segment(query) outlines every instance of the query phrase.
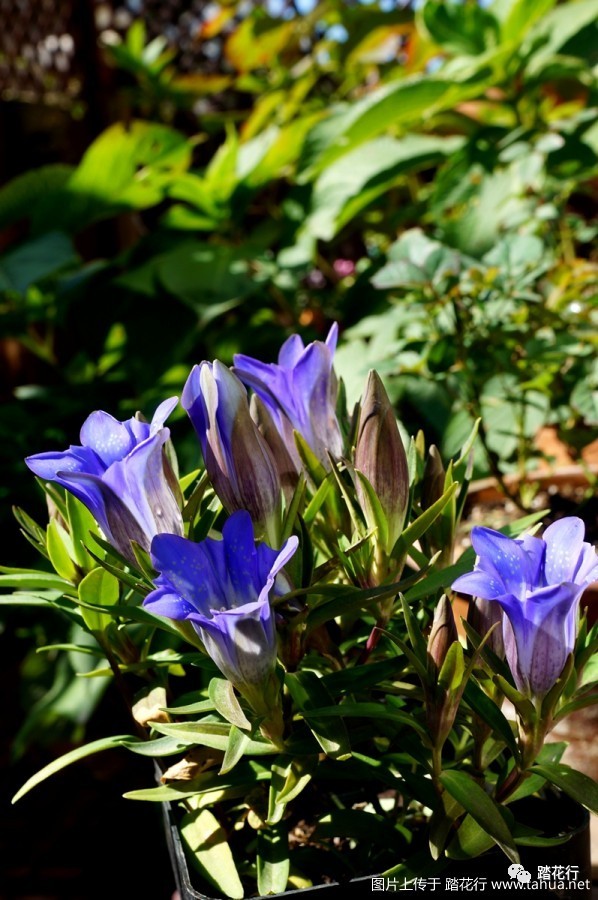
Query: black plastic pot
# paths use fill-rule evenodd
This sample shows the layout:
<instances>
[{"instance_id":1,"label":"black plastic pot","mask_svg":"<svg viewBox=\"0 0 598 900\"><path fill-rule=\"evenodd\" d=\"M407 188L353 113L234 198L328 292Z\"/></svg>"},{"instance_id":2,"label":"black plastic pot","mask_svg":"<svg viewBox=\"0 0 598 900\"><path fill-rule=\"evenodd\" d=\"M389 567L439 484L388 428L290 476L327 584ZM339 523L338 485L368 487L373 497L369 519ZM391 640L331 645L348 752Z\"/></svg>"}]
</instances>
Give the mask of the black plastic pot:
<instances>
[{"instance_id":1,"label":"black plastic pot","mask_svg":"<svg viewBox=\"0 0 598 900\"><path fill-rule=\"evenodd\" d=\"M550 888L543 885L535 890L540 896L565 900L591 900L590 816L586 810L563 794L549 801L531 797L517 803L516 817L519 822L531 826L540 825L547 835L570 834L569 839L564 843L548 847L520 847L521 862L525 870L530 872L532 881L538 881L538 867L561 868L563 873L569 871L568 885L562 887L556 879L549 879ZM439 897L445 891L446 879L483 879L484 887L479 884L477 890L485 890L488 897L510 894L509 887L499 888L498 882L518 881L508 873L510 863L502 852L496 848L476 858L461 861L451 860L436 879L434 889ZM163 803L163 810L167 842L176 882L181 900L218 900L194 886L194 874L189 869L177 825L175 812L170 803ZM369 875L341 883L325 884L268 896L285 900L357 900L374 889L374 878L377 892L381 890L381 876ZM390 882L386 879L383 889L394 892L406 889L400 881ZM523 884L518 889L532 888Z\"/></svg>"}]
</instances>

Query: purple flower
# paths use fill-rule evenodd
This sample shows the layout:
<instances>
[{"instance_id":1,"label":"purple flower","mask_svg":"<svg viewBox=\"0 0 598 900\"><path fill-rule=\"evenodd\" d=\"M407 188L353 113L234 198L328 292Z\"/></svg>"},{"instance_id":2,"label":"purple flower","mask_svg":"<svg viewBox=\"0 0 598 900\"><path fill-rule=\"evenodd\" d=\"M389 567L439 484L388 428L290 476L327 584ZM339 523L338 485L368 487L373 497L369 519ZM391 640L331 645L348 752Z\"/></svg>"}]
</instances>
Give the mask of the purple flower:
<instances>
[{"instance_id":1,"label":"purple flower","mask_svg":"<svg viewBox=\"0 0 598 900\"><path fill-rule=\"evenodd\" d=\"M514 540L490 529L477 527L472 530L472 543L478 557L473 571L458 578L453 585L453 589L499 604L504 611L503 630L506 657L518 689L529 696L542 697L554 685L575 645L579 600L585 588L598 578L598 557L592 546L584 540L584 524L580 518L569 517L557 521L547 528L542 539L530 536Z\"/></svg>"},{"instance_id":2,"label":"purple flower","mask_svg":"<svg viewBox=\"0 0 598 900\"><path fill-rule=\"evenodd\" d=\"M282 505L282 489L276 463L268 444L251 418L246 389L236 376L218 360L213 363L204 362L193 368L183 390L182 403L188 414L199 437L205 465L211 482L218 496L229 513L243 509L249 512L254 523L267 533L272 543L276 545Z\"/></svg>"},{"instance_id":3,"label":"purple flower","mask_svg":"<svg viewBox=\"0 0 598 900\"><path fill-rule=\"evenodd\" d=\"M156 589L146 597L143 605L152 612L172 619L189 621L200 636L208 653L225 677L242 692L266 681L275 668L277 649L274 615L269 601L270 594L281 595L289 590L290 586L281 571L297 549L298 538L290 537L279 552L263 544L255 545L251 518L246 511L237 511L224 524L221 541L208 538L197 544L179 536L159 535L153 540L151 553L153 565L160 574L155 581Z\"/></svg>"},{"instance_id":4,"label":"purple flower","mask_svg":"<svg viewBox=\"0 0 598 900\"><path fill-rule=\"evenodd\" d=\"M282 438L299 471L302 467L292 432L297 431L326 469L330 468L327 452L337 459L342 455L342 440L335 409L338 387L333 368L333 358L338 336L338 325L333 323L325 342L315 341L306 347L299 335L292 335L281 347L277 364L267 364L247 356L236 354L234 358L234 371L245 384L253 389L267 407Z\"/></svg>"},{"instance_id":5,"label":"purple flower","mask_svg":"<svg viewBox=\"0 0 598 900\"><path fill-rule=\"evenodd\" d=\"M174 397L159 405L150 424L134 418L120 422L104 411L94 411L85 421L80 431L81 446L72 446L64 452L47 452L28 457L25 462L35 474L44 480L56 482L77 497L91 512L109 541L131 562L136 562L131 546L132 539L149 551L152 538L160 532L183 534L183 522L178 500L178 484L164 452L164 446L171 432L163 424L179 401Z\"/></svg>"}]
</instances>

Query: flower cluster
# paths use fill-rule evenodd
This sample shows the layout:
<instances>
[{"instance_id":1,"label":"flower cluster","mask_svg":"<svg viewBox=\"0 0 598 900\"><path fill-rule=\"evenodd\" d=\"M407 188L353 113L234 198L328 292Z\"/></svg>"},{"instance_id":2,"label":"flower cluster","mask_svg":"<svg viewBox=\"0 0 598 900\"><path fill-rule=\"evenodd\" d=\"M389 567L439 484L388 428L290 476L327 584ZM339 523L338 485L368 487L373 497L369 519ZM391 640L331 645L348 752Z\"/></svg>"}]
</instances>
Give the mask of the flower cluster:
<instances>
[{"instance_id":1,"label":"flower cluster","mask_svg":"<svg viewBox=\"0 0 598 900\"><path fill-rule=\"evenodd\" d=\"M352 866L365 865L369 872L392 872L399 852L411 845L424 872L448 858L481 853L496 844L518 865L520 829L516 822L517 799L527 793L545 794L554 786L598 812L598 787L560 762L561 745L552 746L537 764L553 725L574 709L598 700L595 678L584 668L598 650L598 625L590 628L580 612L582 593L598 576L598 555L585 539L583 521L572 516L550 524L540 537L526 531L540 516L509 524L507 534L476 526L471 532L473 552L454 563L455 541L470 475L475 429L458 457L445 466L437 447L426 448L420 435L406 447L380 375L371 371L353 414L339 407L340 389L332 364L339 331L334 324L325 338L307 345L295 334L283 344L276 364L237 354L232 369L217 360L193 367L180 398L198 439L199 472L180 478L166 420L179 405L175 397L159 405L150 424L139 415L121 423L105 412L93 412L81 427L81 445L29 457L26 462L52 497L52 519L46 531L22 518L30 536L57 570L44 600L86 625L119 682L142 674L147 685L131 709L146 738L117 736L113 742L147 755L182 755L163 775L164 785L131 795L156 800L177 796L186 803L182 831L208 880L229 897L242 897L245 887L269 892L286 890L296 849L309 849L294 822L313 821L318 855L307 876L316 880L322 852L338 862L334 841L342 839ZM223 872L206 866L198 834L218 835ZM454 591L469 596L469 613L460 636L453 610ZM46 586L48 573L27 572L28 584ZM23 573L6 569L5 585L18 587ZM54 763L24 786L21 794L58 767ZM502 709L505 697L516 711L510 720ZM297 870L311 863L299 851ZM183 697L177 696L176 681L183 674ZM429 833L420 827L431 809Z\"/></svg>"}]
</instances>

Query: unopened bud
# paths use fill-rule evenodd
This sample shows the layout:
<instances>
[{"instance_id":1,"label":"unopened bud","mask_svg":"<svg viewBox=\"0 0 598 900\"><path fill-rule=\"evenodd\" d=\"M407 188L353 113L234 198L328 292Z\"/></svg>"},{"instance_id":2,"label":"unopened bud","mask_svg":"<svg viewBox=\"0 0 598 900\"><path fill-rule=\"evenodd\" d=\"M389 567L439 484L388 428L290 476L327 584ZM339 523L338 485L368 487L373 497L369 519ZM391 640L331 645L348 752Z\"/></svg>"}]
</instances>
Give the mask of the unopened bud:
<instances>
[{"instance_id":1,"label":"unopened bud","mask_svg":"<svg viewBox=\"0 0 598 900\"><path fill-rule=\"evenodd\" d=\"M358 428L355 455L355 469L363 474L370 484L379 500L388 524L388 537L386 550L390 553L403 528L408 504L409 488L409 479L407 459L392 406L379 376L375 371L370 371L362 401ZM362 508L367 509L367 501L363 486L358 480L357 491Z\"/></svg>"},{"instance_id":2,"label":"unopened bud","mask_svg":"<svg viewBox=\"0 0 598 900\"><path fill-rule=\"evenodd\" d=\"M446 595L443 595L435 611L431 630L429 635L427 647L428 657L438 671L441 669L451 644L459 640L451 604Z\"/></svg>"},{"instance_id":3,"label":"unopened bud","mask_svg":"<svg viewBox=\"0 0 598 900\"><path fill-rule=\"evenodd\" d=\"M299 476L295 463L288 450L265 405L256 393L251 397L250 406L251 417L272 453L286 502L290 502L298 482Z\"/></svg>"},{"instance_id":4,"label":"unopened bud","mask_svg":"<svg viewBox=\"0 0 598 900\"><path fill-rule=\"evenodd\" d=\"M496 624L486 644L500 659L505 659L505 651L503 635L503 614L500 605L493 601L471 597L467 617L467 621L480 637L484 637L491 628Z\"/></svg>"}]
</instances>

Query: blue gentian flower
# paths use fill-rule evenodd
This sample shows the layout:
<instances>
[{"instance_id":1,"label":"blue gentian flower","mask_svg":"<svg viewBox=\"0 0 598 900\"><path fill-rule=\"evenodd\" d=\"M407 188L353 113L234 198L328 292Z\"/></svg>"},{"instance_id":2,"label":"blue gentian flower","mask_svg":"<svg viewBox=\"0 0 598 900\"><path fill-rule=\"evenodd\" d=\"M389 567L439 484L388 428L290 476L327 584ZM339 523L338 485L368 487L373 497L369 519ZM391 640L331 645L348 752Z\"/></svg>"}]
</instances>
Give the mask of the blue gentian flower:
<instances>
[{"instance_id":1,"label":"blue gentian flower","mask_svg":"<svg viewBox=\"0 0 598 900\"><path fill-rule=\"evenodd\" d=\"M152 563L160 574L155 581L156 589L144 599L144 606L156 614L180 621L189 621L198 633L208 653L225 677L243 693L265 683L275 668L277 645L274 617L269 598L286 593L291 588L281 571L297 549L298 539L292 535L278 552L263 544L255 545L251 516L245 511L238 511L229 518L223 527L222 540L207 538L198 544L174 535L159 535L153 540L151 552Z\"/></svg>"},{"instance_id":2,"label":"blue gentian flower","mask_svg":"<svg viewBox=\"0 0 598 900\"><path fill-rule=\"evenodd\" d=\"M281 347L277 364L268 364L238 353L234 357L234 371L245 385L253 389L267 407L282 438L299 471L301 467L300 458L296 448L293 432L298 432L325 468L330 469L328 453L338 459L342 454L342 440L336 414L337 381L333 368L333 358L338 336L338 325L333 323L325 342L315 341L306 347L299 335L292 335Z\"/></svg>"},{"instance_id":3,"label":"blue gentian flower","mask_svg":"<svg viewBox=\"0 0 598 900\"><path fill-rule=\"evenodd\" d=\"M275 460L269 446L251 417L246 389L236 376L221 362L205 362L193 368L185 385L181 401L191 420L199 438L206 469L213 487L228 513L247 509L256 527L267 534L272 544L276 545L282 507L282 487Z\"/></svg>"},{"instance_id":4,"label":"blue gentian flower","mask_svg":"<svg viewBox=\"0 0 598 900\"><path fill-rule=\"evenodd\" d=\"M542 538L527 536L517 539L511 539L491 529L476 527L472 529L472 543L478 557L473 571L458 578L452 586L455 590L498 603L504 612L503 631L506 657L518 689L530 697L543 697L557 680L575 646L579 601L586 587L598 578L598 557L593 547L584 540L584 524L580 518L568 517L554 523L546 529Z\"/></svg>"},{"instance_id":5,"label":"blue gentian flower","mask_svg":"<svg viewBox=\"0 0 598 900\"><path fill-rule=\"evenodd\" d=\"M91 512L108 540L121 554L134 563L135 559L131 546L132 539L149 551L152 538L160 532L183 534L183 522L178 500L178 485L163 448L171 433L163 424L179 401L174 396L159 405L150 424L135 418L120 422L104 411L94 411L85 421L80 431L81 446L72 446L64 452L47 452L28 457L25 461L29 468L43 480L56 482L77 497Z\"/></svg>"}]
</instances>

